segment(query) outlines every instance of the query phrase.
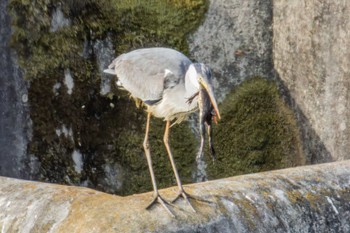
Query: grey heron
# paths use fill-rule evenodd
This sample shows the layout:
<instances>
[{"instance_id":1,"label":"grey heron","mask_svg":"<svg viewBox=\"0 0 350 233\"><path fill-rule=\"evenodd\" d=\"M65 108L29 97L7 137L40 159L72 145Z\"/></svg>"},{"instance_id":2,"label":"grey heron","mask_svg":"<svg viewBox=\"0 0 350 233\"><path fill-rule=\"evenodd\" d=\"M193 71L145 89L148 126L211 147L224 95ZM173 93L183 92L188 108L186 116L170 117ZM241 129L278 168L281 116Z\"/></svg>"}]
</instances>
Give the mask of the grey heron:
<instances>
[{"instance_id":1,"label":"grey heron","mask_svg":"<svg viewBox=\"0 0 350 233\"><path fill-rule=\"evenodd\" d=\"M169 204L159 194L153 170L148 136L151 116L162 118L166 121L165 130L163 139L173 170L179 190L178 195L173 202L181 197L185 199L192 209L195 211L189 200L189 195L184 191L173 157L169 144L169 131L172 124L170 122L179 123L185 119L189 114L198 108L198 100L201 90L206 92L216 116L220 119L220 115L213 88L211 81L211 73L209 68L205 65L201 63L193 63L183 54L173 49L157 47L158 48L146 48L134 50L130 52L122 54L115 59L104 72L117 76L119 84L123 86L133 97L140 100L145 104L147 113L147 120L144 140L143 145L151 177L154 193L154 199L146 209L148 209L154 204L158 202L172 215L172 213L166 204Z\"/></svg>"}]
</instances>

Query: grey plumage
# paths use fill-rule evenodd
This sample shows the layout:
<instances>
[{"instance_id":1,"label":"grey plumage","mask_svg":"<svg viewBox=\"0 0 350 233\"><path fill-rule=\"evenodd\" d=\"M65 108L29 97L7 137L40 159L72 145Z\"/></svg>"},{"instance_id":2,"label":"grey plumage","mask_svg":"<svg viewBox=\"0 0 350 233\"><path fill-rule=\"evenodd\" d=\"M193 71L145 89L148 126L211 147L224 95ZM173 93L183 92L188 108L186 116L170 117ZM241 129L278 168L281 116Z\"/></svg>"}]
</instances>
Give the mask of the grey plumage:
<instances>
[{"instance_id":1,"label":"grey plumage","mask_svg":"<svg viewBox=\"0 0 350 233\"><path fill-rule=\"evenodd\" d=\"M186 72L192 62L185 56L181 53L175 50L166 48L148 48L146 49L138 49L119 56L107 67L111 70L114 70L114 74L116 74L123 87L130 92L133 97L138 98L144 102L147 103L157 102L162 99L167 99L168 97L178 93L177 90L171 90L178 85L184 87ZM173 119L172 117L175 113L171 106L167 106L167 108L162 111L164 113L154 114L154 115L168 119ZM184 88L183 87L182 99L184 104L186 102ZM181 98L177 98L179 103L181 102ZM194 105L189 108L196 107ZM184 108L185 112L188 109Z\"/></svg>"},{"instance_id":2,"label":"grey plumage","mask_svg":"<svg viewBox=\"0 0 350 233\"><path fill-rule=\"evenodd\" d=\"M159 202L172 216L173 214L167 205L168 203L159 195L153 171L148 139L149 126L151 115L159 118L163 118L166 122L164 137L164 143L169 156L179 189L178 195L174 201L182 197L188 202L193 211L195 211L188 200L189 196L184 190L179 176L176 167L169 144L169 130L173 119L177 123L181 122L189 113L195 111L198 107L198 94L200 89L202 94L206 93L205 107L210 103L211 109L214 109L216 116L220 119L219 110L214 95L213 87L211 81L211 73L209 68L203 64L199 63L193 63L183 54L175 50L167 48L147 48L132 51L118 56L109 66L104 72L111 74L117 75L120 84L135 98L142 100L146 106L148 112L145 137L144 142L144 148L151 176L154 193L154 199L147 208L152 207L154 203ZM208 112L207 108L203 111Z\"/></svg>"}]
</instances>

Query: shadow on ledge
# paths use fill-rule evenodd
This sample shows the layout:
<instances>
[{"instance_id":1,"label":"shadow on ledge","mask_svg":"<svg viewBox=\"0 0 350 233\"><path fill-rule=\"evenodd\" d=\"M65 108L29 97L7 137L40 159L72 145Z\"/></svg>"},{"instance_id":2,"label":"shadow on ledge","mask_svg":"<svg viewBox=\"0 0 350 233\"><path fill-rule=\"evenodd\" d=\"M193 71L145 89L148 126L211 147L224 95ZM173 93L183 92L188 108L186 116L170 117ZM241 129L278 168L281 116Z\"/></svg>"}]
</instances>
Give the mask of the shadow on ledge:
<instances>
[{"instance_id":1,"label":"shadow on ledge","mask_svg":"<svg viewBox=\"0 0 350 233\"><path fill-rule=\"evenodd\" d=\"M198 213L193 213L183 200L179 200L172 209L176 216L172 217L159 205L148 211L144 209L152 199L152 193L147 193L123 197L103 193L86 188L66 186L36 182L0 177L0 229L4 232L131 232L283 232L348 232L350 228L350 160L338 162L293 168L228 178L184 186L188 193L204 201L190 200ZM176 196L177 187L172 187L159 192L169 201Z\"/></svg>"}]
</instances>

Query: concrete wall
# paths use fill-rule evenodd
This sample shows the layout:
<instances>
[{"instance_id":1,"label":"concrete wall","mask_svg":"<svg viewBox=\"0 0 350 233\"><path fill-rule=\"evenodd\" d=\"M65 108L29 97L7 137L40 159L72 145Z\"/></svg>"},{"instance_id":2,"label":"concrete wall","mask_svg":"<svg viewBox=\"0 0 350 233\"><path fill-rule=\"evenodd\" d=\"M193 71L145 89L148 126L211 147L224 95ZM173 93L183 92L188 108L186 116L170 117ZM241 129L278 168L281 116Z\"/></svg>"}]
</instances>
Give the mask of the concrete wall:
<instances>
[{"instance_id":1,"label":"concrete wall","mask_svg":"<svg viewBox=\"0 0 350 233\"><path fill-rule=\"evenodd\" d=\"M285 1L281 0L275 0L273 10L273 52L275 68L289 91L296 107L308 122L307 123L326 148L325 150L319 149L319 156L327 157L327 153L335 160L350 159L350 141L350 41L350 1L334 1L322 0L318 1L300 0ZM316 140L307 140L311 137L304 136L310 148L314 146Z\"/></svg>"},{"instance_id":2,"label":"concrete wall","mask_svg":"<svg viewBox=\"0 0 350 233\"><path fill-rule=\"evenodd\" d=\"M288 169L270 172L235 177L190 185L184 188L196 199L190 199L197 213L192 212L183 200L179 200L171 208L176 216L174 218L158 205L149 210L144 209L152 199L152 193L141 194L123 197L106 194L85 188L64 186L0 177L0 229L5 233L16 232L73 232L196 232L296 232L350 232L350 161L332 163ZM159 191L165 199L170 200L176 196L177 187L173 187Z\"/></svg>"},{"instance_id":3,"label":"concrete wall","mask_svg":"<svg viewBox=\"0 0 350 233\"><path fill-rule=\"evenodd\" d=\"M214 83L218 89L217 97L221 100L238 84L252 76L260 76L282 80L281 86L295 111L304 143L303 150L308 163L319 163L350 158L350 128L350 81L350 21L348 16L350 12L350 1L332 1L322 0L318 1L298 0L287 1L283 0L265 1L239 1L219 0L210 2L209 9L203 23L189 39L190 51L194 58L211 65L216 79Z\"/></svg>"},{"instance_id":4,"label":"concrete wall","mask_svg":"<svg viewBox=\"0 0 350 233\"><path fill-rule=\"evenodd\" d=\"M28 93L28 82L22 78L22 72L17 63L17 58L14 50L9 45L12 31L11 26L11 20L7 8L8 1L4 0L0 2L0 149L0 175L27 179L31 178L31 173L36 172L30 169L35 169L35 159L27 155L27 145L31 135L31 123L29 114Z\"/></svg>"},{"instance_id":5,"label":"concrete wall","mask_svg":"<svg viewBox=\"0 0 350 233\"><path fill-rule=\"evenodd\" d=\"M223 0L211 0L208 11L202 24L189 38L189 45L191 54L194 59L209 64L213 71L215 79L215 88L219 90L216 94L217 98L221 101L236 85L253 76L259 76L267 78L273 78L272 47L272 0L259 1Z\"/></svg>"}]
</instances>

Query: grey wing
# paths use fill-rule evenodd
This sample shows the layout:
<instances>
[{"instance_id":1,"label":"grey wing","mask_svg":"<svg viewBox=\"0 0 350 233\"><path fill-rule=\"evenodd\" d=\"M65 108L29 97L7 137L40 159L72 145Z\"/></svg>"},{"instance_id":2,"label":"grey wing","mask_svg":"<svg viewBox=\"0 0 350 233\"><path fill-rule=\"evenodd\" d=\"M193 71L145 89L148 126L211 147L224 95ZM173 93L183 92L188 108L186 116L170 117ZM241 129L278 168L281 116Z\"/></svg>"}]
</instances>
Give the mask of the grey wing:
<instances>
[{"instance_id":1,"label":"grey wing","mask_svg":"<svg viewBox=\"0 0 350 233\"><path fill-rule=\"evenodd\" d=\"M123 87L131 93L131 95L144 101L152 101L161 99L165 89L174 87L176 85L183 83L186 71L191 62L186 56L172 49L160 48L150 48L148 49L140 49L121 55L115 59L109 67L109 69L114 69L117 76Z\"/></svg>"}]
</instances>

